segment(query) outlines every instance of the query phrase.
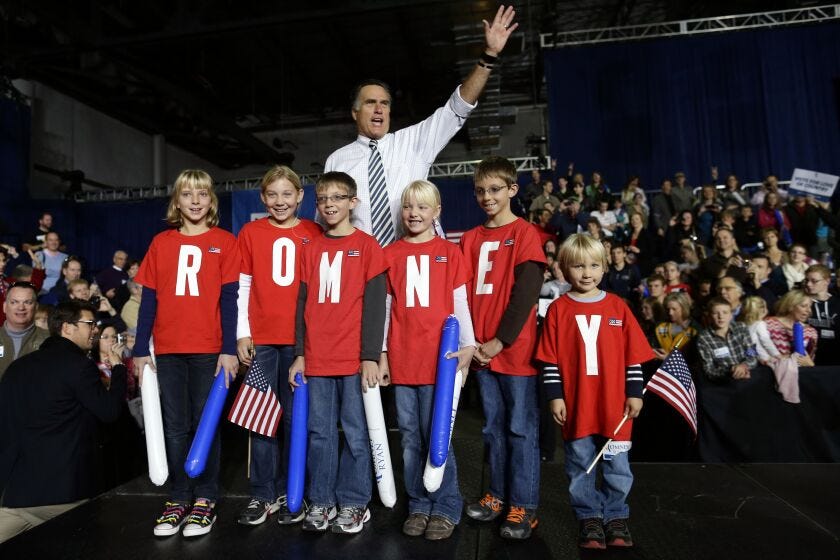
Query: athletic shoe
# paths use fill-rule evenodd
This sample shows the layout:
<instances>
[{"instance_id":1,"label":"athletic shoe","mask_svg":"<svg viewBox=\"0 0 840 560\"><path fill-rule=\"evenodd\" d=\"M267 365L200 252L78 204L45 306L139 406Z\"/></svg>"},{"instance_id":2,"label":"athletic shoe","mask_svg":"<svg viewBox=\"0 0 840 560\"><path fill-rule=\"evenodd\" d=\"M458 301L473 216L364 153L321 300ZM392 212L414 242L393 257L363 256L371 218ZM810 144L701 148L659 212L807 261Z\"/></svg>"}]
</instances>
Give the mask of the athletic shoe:
<instances>
[{"instance_id":1,"label":"athletic shoe","mask_svg":"<svg viewBox=\"0 0 840 560\"><path fill-rule=\"evenodd\" d=\"M429 523L429 516L423 513L416 512L410 514L402 526L403 533L408 536L421 536L424 534Z\"/></svg>"},{"instance_id":2,"label":"athletic shoe","mask_svg":"<svg viewBox=\"0 0 840 560\"><path fill-rule=\"evenodd\" d=\"M601 519L595 518L588 518L580 521L579 544L580 548L593 549L606 549L605 536L602 525Z\"/></svg>"},{"instance_id":3,"label":"athletic shoe","mask_svg":"<svg viewBox=\"0 0 840 560\"><path fill-rule=\"evenodd\" d=\"M291 512L288 507L287 497L284 495L277 498L275 503L278 509L278 524L283 525L291 525L302 521L307 516L307 503L304 499L298 512Z\"/></svg>"},{"instance_id":4,"label":"athletic shoe","mask_svg":"<svg viewBox=\"0 0 840 560\"><path fill-rule=\"evenodd\" d=\"M214 509L214 504L211 504L208 499L198 498L195 503L190 514L187 519L183 529L183 535L186 537L191 537L203 535L210 532L216 519L216 515Z\"/></svg>"},{"instance_id":5,"label":"athletic shoe","mask_svg":"<svg viewBox=\"0 0 840 560\"><path fill-rule=\"evenodd\" d=\"M606 524L605 529L606 546L621 547L632 547L633 545L632 538L628 526L627 519L613 519Z\"/></svg>"},{"instance_id":6,"label":"athletic shoe","mask_svg":"<svg viewBox=\"0 0 840 560\"><path fill-rule=\"evenodd\" d=\"M179 532L181 526L184 522L188 513L189 508L188 504L166 501L165 508L161 516L157 518L154 533L155 536L170 536Z\"/></svg>"},{"instance_id":7,"label":"athletic shoe","mask_svg":"<svg viewBox=\"0 0 840 560\"><path fill-rule=\"evenodd\" d=\"M311 505L306 512L305 518L303 522L302 529L308 531L324 532L334 520L336 516L336 508L333 506L321 506Z\"/></svg>"},{"instance_id":8,"label":"athletic shoe","mask_svg":"<svg viewBox=\"0 0 840 560\"><path fill-rule=\"evenodd\" d=\"M478 502L467 505L465 509L466 514L471 518L480 521L490 521L496 519L502 512L504 502L487 492Z\"/></svg>"},{"instance_id":9,"label":"athletic shoe","mask_svg":"<svg viewBox=\"0 0 840 560\"><path fill-rule=\"evenodd\" d=\"M257 498L252 498L248 505L240 514L237 520L239 524L246 525L259 525L266 521L270 514L275 513L280 507L277 502L270 502L262 501Z\"/></svg>"},{"instance_id":10,"label":"athletic shoe","mask_svg":"<svg viewBox=\"0 0 840 560\"><path fill-rule=\"evenodd\" d=\"M432 515L425 531L425 538L428 540L441 540L449 538L452 534L456 525L449 520L441 516L436 515Z\"/></svg>"},{"instance_id":11,"label":"athletic shoe","mask_svg":"<svg viewBox=\"0 0 840 560\"><path fill-rule=\"evenodd\" d=\"M516 539L520 540L529 538L533 529L537 527L538 523L538 519L534 510L527 510L521 507L512 506L509 511L507 516L501 527L500 532L501 537L511 539Z\"/></svg>"},{"instance_id":12,"label":"athletic shoe","mask_svg":"<svg viewBox=\"0 0 840 560\"><path fill-rule=\"evenodd\" d=\"M349 534L353 534L361 532L364 527L364 523L370 520L371 516L370 510L366 507L353 507L343 506L340 510L331 527L332 533Z\"/></svg>"}]
</instances>

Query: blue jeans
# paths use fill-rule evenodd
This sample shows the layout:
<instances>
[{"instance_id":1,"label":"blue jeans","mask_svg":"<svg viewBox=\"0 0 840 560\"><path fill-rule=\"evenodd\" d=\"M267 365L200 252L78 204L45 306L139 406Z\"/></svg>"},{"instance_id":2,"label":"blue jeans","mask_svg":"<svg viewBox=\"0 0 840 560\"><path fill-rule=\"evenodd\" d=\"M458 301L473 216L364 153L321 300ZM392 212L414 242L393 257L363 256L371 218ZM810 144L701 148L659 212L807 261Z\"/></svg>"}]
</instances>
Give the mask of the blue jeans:
<instances>
[{"instance_id":1,"label":"blue jeans","mask_svg":"<svg viewBox=\"0 0 840 560\"><path fill-rule=\"evenodd\" d=\"M539 413L536 376L514 376L496 373L487 369L476 372L485 419L482 435L488 451L490 470L489 492L494 496L508 502L512 505L529 509L537 509L539 502L540 468L539 445Z\"/></svg>"},{"instance_id":2,"label":"blue jeans","mask_svg":"<svg viewBox=\"0 0 840 560\"><path fill-rule=\"evenodd\" d=\"M250 486L252 496L267 502L272 502L286 494L286 475L288 467L289 445L289 436L291 428L293 397L288 382L288 371L294 359L294 345L256 345L254 360L260 361L271 389L275 392L283 408L282 420L275 438L267 437L250 431L251 445Z\"/></svg>"},{"instance_id":3,"label":"blue jeans","mask_svg":"<svg viewBox=\"0 0 840 560\"><path fill-rule=\"evenodd\" d=\"M625 503L633 482L633 475L630 469L628 452L617 453L608 461L603 460L598 461L603 474L602 488L596 487L597 467L587 476L586 470L607 440L601 436L588 436L565 442L565 470L570 482L570 499L573 510L578 520L590 518L603 518L605 523L615 519L625 519L629 517L629 506Z\"/></svg>"},{"instance_id":4,"label":"blue jeans","mask_svg":"<svg viewBox=\"0 0 840 560\"><path fill-rule=\"evenodd\" d=\"M398 424L401 434L406 492L409 496L409 513L419 513L442 516L455 524L459 523L463 504L458 483L455 455L450 443L441 487L435 493L428 493L424 486L423 475L429 451L429 437L431 425L435 385L412 386L404 385L395 385L395 392Z\"/></svg>"},{"instance_id":5,"label":"blue jeans","mask_svg":"<svg viewBox=\"0 0 840 560\"><path fill-rule=\"evenodd\" d=\"M208 457L205 471L195 479L188 478L184 469L184 464L214 379L219 354L162 354L156 358L169 476L171 501L188 503L197 498L205 498L215 502L218 496L218 483L220 459L220 436L217 428Z\"/></svg>"},{"instance_id":6,"label":"blue jeans","mask_svg":"<svg viewBox=\"0 0 840 560\"><path fill-rule=\"evenodd\" d=\"M331 506L366 507L371 498L372 486L371 451L361 391L361 382L358 374L345 376L327 377L308 377L309 399L309 416L308 421L309 443L307 458L307 469L309 476L309 499L311 504L319 506ZM344 445L339 455L339 434L337 426L339 419L344 433Z\"/></svg>"}]
</instances>

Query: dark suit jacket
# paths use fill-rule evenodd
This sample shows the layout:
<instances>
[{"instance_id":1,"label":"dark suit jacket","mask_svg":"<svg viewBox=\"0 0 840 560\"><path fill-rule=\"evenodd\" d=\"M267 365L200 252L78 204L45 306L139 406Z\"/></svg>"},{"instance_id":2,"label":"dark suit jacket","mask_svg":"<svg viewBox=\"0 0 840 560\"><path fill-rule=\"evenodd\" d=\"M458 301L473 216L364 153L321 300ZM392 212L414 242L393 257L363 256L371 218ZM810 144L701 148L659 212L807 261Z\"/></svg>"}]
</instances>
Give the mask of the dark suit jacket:
<instances>
[{"instance_id":1,"label":"dark suit jacket","mask_svg":"<svg viewBox=\"0 0 840 560\"><path fill-rule=\"evenodd\" d=\"M0 489L3 493L3 506L15 508L67 503L94 496L96 488L97 419L106 422L116 421L122 409L125 392L127 370L122 364L113 368L110 391L100 381L98 368L76 344L62 337L50 337L41 345L40 349L13 362L0 382Z\"/></svg>"}]
</instances>

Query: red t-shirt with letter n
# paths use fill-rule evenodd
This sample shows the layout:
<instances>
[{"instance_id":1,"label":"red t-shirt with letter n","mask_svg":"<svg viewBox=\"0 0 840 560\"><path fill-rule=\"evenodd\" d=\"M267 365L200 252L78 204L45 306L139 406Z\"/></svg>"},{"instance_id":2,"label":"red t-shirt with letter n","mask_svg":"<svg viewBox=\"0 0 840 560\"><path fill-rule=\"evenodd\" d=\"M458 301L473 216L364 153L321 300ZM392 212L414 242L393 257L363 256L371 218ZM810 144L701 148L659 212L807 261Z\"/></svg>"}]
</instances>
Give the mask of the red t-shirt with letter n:
<instances>
[{"instance_id":1,"label":"red t-shirt with letter n","mask_svg":"<svg viewBox=\"0 0 840 560\"><path fill-rule=\"evenodd\" d=\"M597 434L620 441L630 441L632 421L628 420L616 436L613 432L623 418L626 397L625 384L627 367L648 361L655 356L634 316L622 299L614 294L603 292L600 298L580 301L568 293L555 300L548 308L535 358L541 362L557 365L562 381L568 418L562 429L565 441Z\"/></svg>"},{"instance_id":2,"label":"red t-shirt with letter n","mask_svg":"<svg viewBox=\"0 0 840 560\"><path fill-rule=\"evenodd\" d=\"M140 285L156 290L157 306L153 329L155 354L188 353L217 353L221 351L222 339L220 299L222 285L238 281L241 259L236 239L232 234L214 226L207 232L193 236L184 235L175 229L164 231L154 237L135 279Z\"/></svg>"},{"instance_id":3,"label":"red t-shirt with letter n","mask_svg":"<svg viewBox=\"0 0 840 560\"><path fill-rule=\"evenodd\" d=\"M492 228L481 226L465 232L460 241L464 255L470 267L471 280L467 290L477 344L485 342L495 337L501 320L510 300L511 291L515 282L514 268L521 263L532 261L545 265L546 261L542 246L533 225L518 217L515 221L500 227ZM538 373L532 361L536 340L536 300L533 310L514 343L504 349L491 360L489 367L494 372L518 376L530 376Z\"/></svg>"},{"instance_id":4,"label":"red t-shirt with letter n","mask_svg":"<svg viewBox=\"0 0 840 560\"><path fill-rule=\"evenodd\" d=\"M302 258L301 281L307 283L307 296L305 306L305 323L306 327L304 352L306 376L321 376L352 375L359 371L361 363L361 326L365 285L368 281L385 271L387 267L382 249L374 237L356 229L352 234L341 237L320 236L307 245Z\"/></svg>"},{"instance_id":5,"label":"red t-shirt with letter n","mask_svg":"<svg viewBox=\"0 0 840 560\"><path fill-rule=\"evenodd\" d=\"M248 317L253 343L259 345L293 345L295 341L295 315L293 311L296 307L299 288L301 255L303 248L312 240L322 235L322 230L315 222L302 219L290 229L273 226L267 217L246 224L240 231L238 241L242 257L241 272L252 277L248 309Z\"/></svg>"},{"instance_id":6,"label":"red t-shirt with letter n","mask_svg":"<svg viewBox=\"0 0 840 560\"><path fill-rule=\"evenodd\" d=\"M448 316L454 312L454 290L468 281L468 271L461 251L456 244L438 237L422 243L414 243L400 240L386 247L384 251L388 267L388 291L392 296L390 322L388 338L388 359L393 383L404 385L426 385L435 384L440 332Z\"/></svg>"}]
</instances>

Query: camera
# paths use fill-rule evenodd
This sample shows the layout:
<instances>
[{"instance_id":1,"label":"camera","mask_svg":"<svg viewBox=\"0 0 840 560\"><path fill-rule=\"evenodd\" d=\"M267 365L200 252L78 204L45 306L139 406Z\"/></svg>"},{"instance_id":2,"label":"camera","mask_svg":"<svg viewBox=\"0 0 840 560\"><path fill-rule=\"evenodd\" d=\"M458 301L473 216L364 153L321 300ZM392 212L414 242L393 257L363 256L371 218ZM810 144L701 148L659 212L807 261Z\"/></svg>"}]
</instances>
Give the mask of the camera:
<instances>
[{"instance_id":1,"label":"camera","mask_svg":"<svg viewBox=\"0 0 840 560\"><path fill-rule=\"evenodd\" d=\"M126 341L126 334L122 333L118 333L116 339L118 344L124 345Z\"/></svg>"}]
</instances>

